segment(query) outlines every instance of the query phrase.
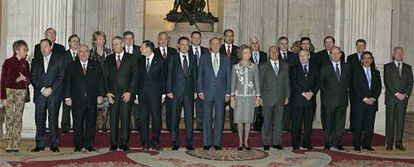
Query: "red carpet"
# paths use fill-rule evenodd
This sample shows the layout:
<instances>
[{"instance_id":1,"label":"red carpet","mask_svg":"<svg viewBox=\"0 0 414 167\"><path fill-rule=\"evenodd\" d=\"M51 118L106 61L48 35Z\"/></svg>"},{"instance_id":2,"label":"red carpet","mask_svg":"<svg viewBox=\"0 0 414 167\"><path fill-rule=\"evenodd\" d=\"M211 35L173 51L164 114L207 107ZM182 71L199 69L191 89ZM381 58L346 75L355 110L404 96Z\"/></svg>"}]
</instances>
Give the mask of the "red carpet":
<instances>
[{"instance_id":1,"label":"red carpet","mask_svg":"<svg viewBox=\"0 0 414 167\"><path fill-rule=\"evenodd\" d=\"M223 132L222 143L223 147L234 147L238 146L238 138L236 133L232 133L225 131L227 132ZM104 147L110 147L109 138L109 133L100 133L102 132L96 134L95 143L95 147L99 148ZM312 135L312 146L324 146L324 142L325 138L324 133L321 129L314 129ZM249 140L250 146L257 147L261 147L262 145L261 133L251 132ZM60 147L73 147L73 139L72 132L68 134L60 136ZM167 147L171 147L172 143L170 133L166 132L161 134L160 142L162 146ZM193 138L193 147L203 147L202 138L203 137L201 132L195 132ZM383 146L385 143L385 137L378 134L374 134L372 144L372 146ZM131 133L130 138L130 147L141 147L139 140L140 138L138 133ZM344 146L352 146L352 133L348 132L345 132L343 139ZM283 146L287 147L291 146L291 133L283 133ZM180 138L182 146L184 144L185 134L183 129L180 134Z\"/></svg>"}]
</instances>

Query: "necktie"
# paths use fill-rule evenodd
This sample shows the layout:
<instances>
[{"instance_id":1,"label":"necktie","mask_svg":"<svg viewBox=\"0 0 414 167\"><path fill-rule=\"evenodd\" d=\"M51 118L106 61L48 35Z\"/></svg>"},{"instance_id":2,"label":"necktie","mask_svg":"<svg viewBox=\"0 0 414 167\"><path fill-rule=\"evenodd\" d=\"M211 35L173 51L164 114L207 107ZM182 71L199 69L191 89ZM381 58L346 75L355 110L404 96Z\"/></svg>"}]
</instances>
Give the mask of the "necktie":
<instances>
[{"instance_id":1,"label":"necktie","mask_svg":"<svg viewBox=\"0 0 414 167\"><path fill-rule=\"evenodd\" d=\"M119 70L121 63L121 59L120 55L117 55L116 65L118 70Z\"/></svg>"},{"instance_id":2,"label":"necktie","mask_svg":"<svg viewBox=\"0 0 414 167\"><path fill-rule=\"evenodd\" d=\"M400 64L399 62L397 67L399 72L399 76L401 77L402 76L402 72L401 63Z\"/></svg>"},{"instance_id":3,"label":"necktie","mask_svg":"<svg viewBox=\"0 0 414 167\"><path fill-rule=\"evenodd\" d=\"M76 52L74 51L72 51L73 60L75 60L76 56Z\"/></svg>"},{"instance_id":4,"label":"necktie","mask_svg":"<svg viewBox=\"0 0 414 167\"><path fill-rule=\"evenodd\" d=\"M273 62L273 68L276 75L277 76L278 76L279 68L278 70L277 63L275 62Z\"/></svg>"},{"instance_id":5,"label":"necktie","mask_svg":"<svg viewBox=\"0 0 414 167\"><path fill-rule=\"evenodd\" d=\"M129 48L129 53L132 54L133 52L133 47L131 45Z\"/></svg>"},{"instance_id":6,"label":"necktie","mask_svg":"<svg viewBox=\"0 0 414 167\"><path fill-rule=\"evenodd\" d=\"M197 65L199 65L199 62L200 54L197 47L195 49L195 54L197 58Z\"/></svg>"},{"instance_id":7,"label":"necktie","mask_svg":"<svg viewBox=\"0 0 414 167\"><path fill-rule=\"evenodd\" d=\"M255 64L259 64L259 57L257 52L255 52L254 55L254 60Z\"/></svg>"},{"instance_id":8,"label":"necktie","mask_svg":"<svg viewBox=\"0 0 414 167\"><path fill-rule=\"evenodd\" d=\"M286 52L283 52L283 56L282 59L285 60L286 60L287 56L286 57Z\"/></svg>"},{"instance_id":9,"label":"necktie","mask_svg":"<svg viewBox=\"0 0 414 167\"><path fill-rule=\"evenodd\" d=\"M370 70L368 69L366 69L366 77L368 84L369 89L371 90L371 77Z\"/></svg>"},{"instance_id":10,"label":"necktie","mask_svg":"<svg viewBox=\"0 0 414 167\"><path fill-rule=\"evenodd\" d=\"M188 66L187 55L183 55L183 69L186 76L188 71Z\"/></svg>"},{"instance_id":11,"label":"necktie","mask_svg":"<svg viewBox=\"0 0 414 167\"><path fill-rule=\"evenodd\" d=\"M216 77L217 75L219 66L218 68L218 58L216 54L214 54L214 61L213 65L214 63L213 68L215 75Z\"/></svg>"},{"instance_id":12,"label":"necktie","mask_svg":"<svg viewBox=\"0 0 414 167\"><path fill-rule=\"evenodd\" d=\"M231 55L231 45L228 45L226 53L226 54L229 58Z\"/></svg>"},{"instance_id":13,"label":"necktie","mask_svg":"<svg viewBox=\"0 0 414 167\"><path fill-rule=\"evenodd\" d=\"M306 63L304 66L303 64L303 70L305 74L308 74L308 71Z\"/></svg>"},{"instance_id":14,"label":"necktie","mask_svg":"<svg viewBox=\"0 0 414 167\"><path fill-rule=\"evenodd\" d=\"M147 58L146 68L147 74L149 72L150 66L150 58Z\"/></svg>"},{"instance_id":15,"label":"necktie","mask_svg":"<svg viewBox=\"0 0 414 167\"><path fill-rule=\"evenodd\" d=\"M339 83L340 81L340 79L341 75L339 67L339 63L337 63L336 66L335 70L336 74L336 76Z\"/></svg>"},{"instance_id":16,"label":"necktie","mask_svg":"<svg viewBox=\"0 0 414 167\"><path fill-rule=\"evenodd\" d=\"M44 69L45 75L47 73L49 61L50 59L50 55L49 58L45 58L44 61Z\"/></svg>"},{"instance_id":17,"label":"necktie","mask_svg":"<svg viewBox=\"0 0 414 167\"><path fill-rule=\"evenodd\" d=\"M167 58L167 54L165 48L163 48L162 58L163 57L165 60Z\"/></svg>"},{"instance_id":18,"label":"necktie","mask_svg":"<svg viewBox=\"0 0 414 167\"><path fill-rule=\"evenodd\" d=\"M83 73L86 77L87 68L86 67L86 63L83 63L82 65L83 71Z\"/></svg>"}]
</instances>

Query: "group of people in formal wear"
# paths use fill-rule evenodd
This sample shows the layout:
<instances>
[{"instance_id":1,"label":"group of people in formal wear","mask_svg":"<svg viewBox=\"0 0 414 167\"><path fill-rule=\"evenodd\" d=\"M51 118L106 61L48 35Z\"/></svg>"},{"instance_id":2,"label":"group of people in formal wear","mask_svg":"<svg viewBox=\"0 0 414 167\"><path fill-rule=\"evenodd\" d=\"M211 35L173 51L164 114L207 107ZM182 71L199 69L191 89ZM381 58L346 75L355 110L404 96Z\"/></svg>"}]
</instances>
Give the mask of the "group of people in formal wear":
<instances>
[{"instance_id":1,"label":"group of people in formal wear","mask_svg":"<svg viewBox=\"0 0 414 167\"><path fill-rule=\"evenodd\" d=\"M235 46L234 41L234 32L230 29L224 30L222 38L214 37L210 39L208 48L201 46L202 33L196 30L190 34L190 38L183 36L176 41L178 50L169 46L169 37L167 32L159 32L158 37L158 48L151 40L143 40L140 46L135 45L133 32L127 31L121 36L115 36L110 41L111 49L106 47L107 40L104 32L96 31L92 36L92 47L80 43L80 38L75 34L68 38L69 49L55 42L57 33L52 27L45 30L45 37L34 48L34 56L30 64L27 58L29 48L25 40L18 40L13 43L13 56L6 59L2 68L0 97L6 116L6 152L19 152L21 140L22 118L25 103L30 102L28 85L33 85L33 101L35 105L36 145L31 151L36 152L43 151L47 145L54 152L59 152L59 133L66 134L71 127L70 110L73 118L73 137L74 151L95 151L94 143L97 130L110 131L110 151L122 150L129 151L130 130L139 130L141 144L143 149L163 150L160 140L163 110L165 111L167 129L171 135L172 141L171 146L172 150L178 150L181 144L179 129L183 111L185 135L184 144L187 150L193 150L193 130L203 131L203 150L222 150L222 134L227 114L230 120L229 124L232 131L237 131L239 143L237 150L251 150L249 143L249 135L253 125L261 118L260 128L264 150L275 149L282 150L282 134L284 123L289 120L291 127L292 149L312 149L312 126L317 106L317 94L320 93L322 126L325 133L325 150L335 146L338 150L344 150L342 138L344 133L348 103L350 104L352 142L355 150L375 150L371 147L376 113L382 88L381 76L375 65L373 52L366 51L366 41L360 38L356 42L356 52L345 59L345 54L335 43L335 39L331 36L324 37L324 50L315 53L310 37L302 37L299 42L300 49L295 52L289 51L289 39L284 36L279 38L276 45L271 46L266 53L260 50L260 40L256 37L252 37L248 45ZM405 114L408 102L413 86L413 76L411 66L403 62L404 50L400 47L394 47L392 54L392 61L384 66L384 74L386 114L386 150L405 150L402 141ZM58 114L62 104L61 129L58 129ZM48 120L49 139L46 140L46 120Z\"/></svg>"}]
</instances>

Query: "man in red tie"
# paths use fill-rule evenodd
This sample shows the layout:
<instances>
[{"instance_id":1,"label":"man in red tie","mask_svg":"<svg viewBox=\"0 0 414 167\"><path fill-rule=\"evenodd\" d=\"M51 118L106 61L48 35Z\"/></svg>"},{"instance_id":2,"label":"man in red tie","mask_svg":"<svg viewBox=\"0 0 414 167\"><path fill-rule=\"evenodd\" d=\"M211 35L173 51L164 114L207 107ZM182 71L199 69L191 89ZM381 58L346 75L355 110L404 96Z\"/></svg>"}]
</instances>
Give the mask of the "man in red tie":
<instances>
[{"instance_id":1,"label":"man in red tie","mask_svg":"<svg viewBox=\"0 0 414 167\"><path fill-rule=\"evenodd\" d=\"M167 32L163 31L158 34L158 43L159 47L155 48L154 53L156 57L162 57L165 61L165 68L164 74L167 74L168 64L169 60L169 56L174 55L175 55L179 52L176 49L168 46L170 38ZM163 97L164 100L162 100L162 115L165 116L166 128L169 132L171 129L171 122L172 124L171 115L171 99L167 98L166 100L164 96Z\"/></svg>"},{"instance_id":2,"label":"man in red tie","mask_svg":"<svg viewBox=\"0 0 414 167\"><path fill-rule=\"evenodd\" d=\"M234 42L234 31L231 29L226 29L223 34L224 42L224 44L222 44L220 50L220 54L226 55L226 56L230 58L231 65L237 64L239 62L238 55L238 51L239 47L233 44ZM228 115L229 115L230 119L230 129L232 132L236 132L236 129L233 118L234 112L232 108L230 107L229 103L226 103L226 107L228 104L228 107L230 111Z\"/></svg>"}]
</instances>

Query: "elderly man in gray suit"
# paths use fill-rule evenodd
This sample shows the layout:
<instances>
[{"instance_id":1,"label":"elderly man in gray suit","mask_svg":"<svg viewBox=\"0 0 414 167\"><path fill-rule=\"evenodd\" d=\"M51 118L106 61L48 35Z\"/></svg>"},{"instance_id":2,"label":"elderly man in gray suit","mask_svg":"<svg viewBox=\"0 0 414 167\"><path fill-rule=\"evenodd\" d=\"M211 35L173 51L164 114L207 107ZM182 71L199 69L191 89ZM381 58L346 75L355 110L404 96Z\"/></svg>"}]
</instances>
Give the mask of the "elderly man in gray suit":
<instances>
[{"instance_id":1,"label":"elderly man in gray suit","mask_svg":"<svg viewBox=\"0 0 414 167\"><path fill-rule=\"evenodd\" d=\"M204 150L209 150L213 141L215 151L216 150L221 150L221 142L222 132L224 124L224 112L225 102L230 101L231 67L230 59L224 55L219 53L220 44L220 40L214 36L209 42L210 44L211 53L201 56L200 61L198 72L197 87L197 92L199 96L203 101L203 140ZM211 139L212 129L213 109L214 105L214 140Z\"/></svg>"},{"instance_id":2,"label":"elderly man in gray suit","mask_svg":"<svg viewBox=\"0 0 414 167\"><path fill-rule=\"evenodd\" d=\"M272 143L274 148L279 150L283 149L281 141L283 118L284 106L289 103L290 90L289 77L289 65L284 62L279 61L279 48L275 46L269 47L270 60L259 67L260 79L261 94L262 104L262 113L264 118L264 122L262 126L262 135L264 150L269 150L271 142L271 138L273 137ZM271 136L271 132L271 125L273 124L273 133Z\"/></svg>"}]
</instances>

